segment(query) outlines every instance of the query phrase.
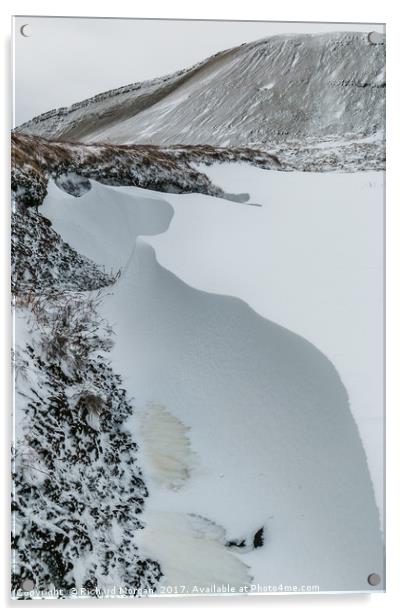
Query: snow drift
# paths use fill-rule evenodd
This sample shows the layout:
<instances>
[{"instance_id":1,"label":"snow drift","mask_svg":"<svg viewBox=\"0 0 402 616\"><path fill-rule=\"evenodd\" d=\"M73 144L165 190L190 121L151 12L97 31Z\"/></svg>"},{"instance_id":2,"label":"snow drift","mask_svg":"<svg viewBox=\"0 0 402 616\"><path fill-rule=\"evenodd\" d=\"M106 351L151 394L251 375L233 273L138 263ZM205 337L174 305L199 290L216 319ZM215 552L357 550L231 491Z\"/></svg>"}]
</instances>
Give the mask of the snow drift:
<instances>
[{"instance_id":1,"label":"snow drift","mask_svg":"<svg viewBox=\"0 0 402 616\"><path fill-rule=\"evenodd\" d=\"M154 399L174 410L176 417L191 426L191 442L204 467L204 475L197 478L174 498L161 495L158 505L205 516L223 526L230 534L240 535L250 526L266 524L269 540L261 551L247 557L254 579L261 583L318 584L322 590L354 590L365 586L367 570L382 571L382 551L377 510L366 461L356 425L350 412L346 392L334 368L320 352L300 337L258 316L239 300L199 292L187 286L157 263L152 249L145 244L139 244L130 266L105 304L105 313L117 332L116 346L112 352L114 363L124 376L128 389L140 399ZM149 506L156 507L151 494Z\"/></svg>"},{"instance_id":2,"label":"snow drift","mask_svg":"<svg viewBox=\"0 0 402 616\"><path fill-rule=\"evenodd\" d=\"M383 347L383 206L384 176L380 173L328 174L279 174L240 164L222 165L205 168L212 181L228 191L239 192L250 189L250 201L262 205L252 208L198 195L171 195L167 197L176 212L167 231L147 240L155 249L159 263L189 285L204 291L235 296L244 300L259 314L306 338L324 353L336 367L348 392L349 403L363 441L381 515L383 511L384 458L383 375L384 352Z\"/></svg>"},{"instance_id":3,"label":"snow drift","mask_svg":"<svg viewBox=\"0 0 402 616\"><path fill-rule=\"evenodd\" d=\"M116 332L116 342L111 354L114 368L123 376L124 386L140 407L151 401L166 408L178 423L189 427L190 448L197 454L197 466L180 488L174 490L154 475L146 461L145 443L140 458L150 495L144 515L145 526L143 547L168 573L167 579L178 580L178 571L187 570L189 581L202 579L203 566L192 551L194 537L184 521L181 539L176 515L186 516L195 514L224 529L228 538L240 537L264 526L266 539L261 549L235 555L251 568L239 576L238 583L250 574L256 584L318 584L321 590L352 590L368 588L367 575L374 571L383 574L383 558L378 513L365 455L358 430L349 408L348 395L332 363L314 346L294 333L256 314L249 306L239 299L199 291L189 286L159 264L151 247L144 239L134 239L137 234L162 231L168 227L173 210L155 194L137 189L107 188L94 184L92 190L70 204L74 198L58 193L68 203L64 211L49 195L43 211L51 217L62 211L63 229L55 216L54 223L75 248L89 257L94 219L84 211L96 205L102 249L106 260L119 239L121 276L103 302L102 313ZM183 460L182 441L174 430L163 444L164 456L170 443L171 455ZM216 559L205 581L220 580L232 569ZM131 222L122 216L120 231L107 222L122 205ZM180 554L171 550L171 523L174 528L175 543L180 543ZM74 234L74 220L80 216L82 236ZM139 424L130 419L128 424L135 435ZM144 212L153 220L152 227L143 219ZM228 548L214 546L222 556ZM90 254L101 262L102 252ZM248 206L232 204L235 209Z\"/></svg>"}]
</instances>

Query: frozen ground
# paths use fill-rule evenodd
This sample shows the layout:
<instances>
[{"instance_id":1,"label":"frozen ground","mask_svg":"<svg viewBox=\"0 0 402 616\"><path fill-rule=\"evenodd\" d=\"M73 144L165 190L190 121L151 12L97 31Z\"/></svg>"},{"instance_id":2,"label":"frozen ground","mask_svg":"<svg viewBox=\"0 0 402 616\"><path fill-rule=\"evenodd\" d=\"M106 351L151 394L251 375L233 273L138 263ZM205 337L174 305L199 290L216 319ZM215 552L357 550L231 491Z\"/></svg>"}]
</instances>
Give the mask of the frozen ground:
<instances>
[{"instance_id":1,"label":"frozen ground","mask_svg":"<svg viewBox=\"0 0 402 616\"><path fill-rule=\"evenodd\" d=\"M247 580L246 563L256 584L319 584L322 590L368 590L367 575L374 571L382 574L382 550L377 511L363 449L349 408L348 397L332 361L348 391L352 412L360 428L380 507L382 479L381 456L381 383L382 219L380 174L325 175L272 173L246 167L220 166L207 172L229 192L249 192L257 208L199 195L164 195L132 188L108 188L94 183L91 191L77 200L52 186L43 210L66 241L83 254L108 267L122 268L121 278L105 298L103 312L116 330L116 343L112 353L114 368L123 375L128 392L135 397L138 412L132 428L138 435L151 408L163 408L169 426L168 437L160 442L159 455L173 457L174 488L155 474L155 439L142 448L142 462L151 494L147 508L143 547L166 568L168 580L177 580L182 570L188 571L188 584ZM222 535L210 530L217 526L228 540L243 538L264 525L264 546L241 555L222 548ZM214 570L205 577L206 565L197 558L205 548L206 560L224 551L225 559L213 558ZM171 539L189 545L180 558L179 574ZM202 530L194 522L193 514L209 521ZM137 235L152 235L156 237L136 240Z\"/></svg>"}]
</instances>

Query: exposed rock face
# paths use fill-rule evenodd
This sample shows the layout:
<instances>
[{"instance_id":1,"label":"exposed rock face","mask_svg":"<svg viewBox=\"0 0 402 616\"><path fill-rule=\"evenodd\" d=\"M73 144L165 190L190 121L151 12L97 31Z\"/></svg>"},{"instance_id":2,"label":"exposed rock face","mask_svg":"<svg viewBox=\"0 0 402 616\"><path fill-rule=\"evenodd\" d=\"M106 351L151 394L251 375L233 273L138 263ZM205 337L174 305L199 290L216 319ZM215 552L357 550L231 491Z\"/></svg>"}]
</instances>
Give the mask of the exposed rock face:
<instances>
[{"instance_id":1,"label":"exposed rock face","mask_svg":"<svg viewBox=\"0 0 402 616\"><path fill-rule=\"evenodd\" d=\"M385 41L383 35L371 36L367 33L330 33L315 35L281 35L244 45L218 54L191 68L166 77L132 85L102 94L67 108L51 111L21 126L18 130L52 139L92 142L159 144L206 144L228 147L253 147L279 153L296 168L304 170L343 169L384 168L383 140L385 93Z\"/></svg>"}]
</instances>

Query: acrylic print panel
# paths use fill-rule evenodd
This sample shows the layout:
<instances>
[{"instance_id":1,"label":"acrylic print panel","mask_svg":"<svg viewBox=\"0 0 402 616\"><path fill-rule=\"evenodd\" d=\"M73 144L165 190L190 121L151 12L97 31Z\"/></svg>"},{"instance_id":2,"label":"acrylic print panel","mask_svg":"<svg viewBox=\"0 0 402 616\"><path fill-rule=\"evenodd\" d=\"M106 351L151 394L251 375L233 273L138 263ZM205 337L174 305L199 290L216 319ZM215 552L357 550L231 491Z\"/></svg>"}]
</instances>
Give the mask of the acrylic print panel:
<instances>
[{"instance_id":1,"label":"acrylic print panel","mask_svg":"<svg viewBox=\"0 0 402 616\"><path fill-rule=\"evenodd\" d=\"M13 532L12 591L14 598L126 597L171 594L249 594L287 592L367 592L384 590L383 489L383 267L385 44L384 26L375 24L232 22L28 17L14 19L14 129L12 133L12 216L14 340Z\"/></svg>"}]
</instances>

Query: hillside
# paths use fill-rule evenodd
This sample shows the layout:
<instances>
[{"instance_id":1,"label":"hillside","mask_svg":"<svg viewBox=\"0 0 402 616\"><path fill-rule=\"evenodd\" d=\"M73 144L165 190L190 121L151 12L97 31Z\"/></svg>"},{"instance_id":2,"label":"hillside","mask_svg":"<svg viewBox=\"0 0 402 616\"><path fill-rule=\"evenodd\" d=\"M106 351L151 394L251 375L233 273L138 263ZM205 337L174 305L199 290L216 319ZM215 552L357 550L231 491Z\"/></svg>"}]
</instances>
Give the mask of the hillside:
<instances>
[{"instance_id":1,"label":"hillside","mask_svg":"<svg viewBox=\"0 0 402 616\"><path fill-rule=\"evenodd\" d=\"M281 35L250 43L219 53L192 67L161 78L134 84L104 93L66 108L50 111L17 128L17 130L55 140L68 141L152 144L160 145L183 144L207 144L224 147L248 147L264 149L276 154L295 168L303 170L358 169L378 169L384 167L385 40L382 36L376 44L370 43L367 33L330 33L315 35Z\"/></svg>"}]
</instances>

